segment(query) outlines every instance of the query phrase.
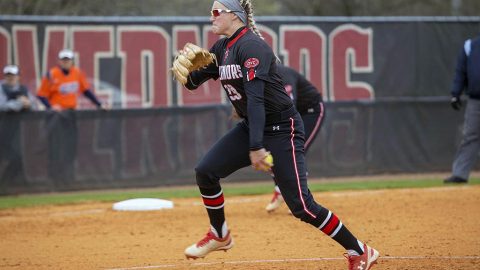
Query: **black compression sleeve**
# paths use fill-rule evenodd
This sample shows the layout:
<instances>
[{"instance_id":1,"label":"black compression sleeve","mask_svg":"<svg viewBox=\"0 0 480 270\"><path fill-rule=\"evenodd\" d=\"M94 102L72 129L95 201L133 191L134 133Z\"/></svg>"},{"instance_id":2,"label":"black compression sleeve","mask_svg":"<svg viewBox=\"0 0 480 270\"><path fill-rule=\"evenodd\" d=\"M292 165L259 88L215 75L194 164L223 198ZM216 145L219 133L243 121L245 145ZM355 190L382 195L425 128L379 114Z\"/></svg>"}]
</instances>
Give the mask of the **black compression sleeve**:
<instances>
[{"instance_id":1,"label":"black compression sleeve","mask_svg":"<svg viewBox=\"0 0 480 270\"><path fill-rule=\"evenodd\" d=\"M84 90L84 95L89 99L98 107L102 106L101 105L101 104L94 94L90 90L86 90L85 92Z\"/></svg>"},{"instance_id":2,"label":"black compression sleeve","mask_svg":"<svg viewBox=\"0 0 480 270\"><path fill-rule=\"evenodd\" d=\"M249 128L250 146L250 150L254 151L263 148L263 137L265 125L265 117L264 94L264 88L265 84L263 80L257 79L252 80L244 83L244 85L247 97L247 109Z\"/></svg>"},{"instance_id":3,"label":"black compression sleeve","mask_svg":"<svg viewBox=\"0 0 480 270\"><path fill-rule=\"evenodd\" d=\"M42 103L45 107L49 109L51 108L51 104L49 103L48 99L42 96L37 96L37 97Z\"/></svg>"},{"instance_id":4,"label":"black compression sleeve","mask_svg":"<svg viewBox=\"0 0 480 270\"><path fill-rule=\"evenodd\" d=\"M210 78L210 76L206 73L196 71L192 71L194 72L191 72L187 79L187 83L185 85L186 88L190 90L194 90L198 88L198 86L199 86Z\"/></svg>"}]
</instances>

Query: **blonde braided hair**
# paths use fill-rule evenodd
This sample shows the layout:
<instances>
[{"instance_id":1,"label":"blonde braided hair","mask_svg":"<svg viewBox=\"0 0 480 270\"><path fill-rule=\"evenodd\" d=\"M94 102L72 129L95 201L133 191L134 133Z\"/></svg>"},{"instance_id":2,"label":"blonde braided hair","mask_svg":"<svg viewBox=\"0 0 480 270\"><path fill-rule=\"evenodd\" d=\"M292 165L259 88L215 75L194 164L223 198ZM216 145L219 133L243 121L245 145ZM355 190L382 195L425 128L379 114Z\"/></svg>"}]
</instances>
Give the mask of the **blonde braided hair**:
<instances>
[{"instance_id":1,"label":"blonde braided hair","mask_svg":"<svg viewBox=\"0 0 480 270\"><path fill-rule=\"evenodd\" d=\"M251 1L252 0L239 0L241 5L245 11L245 12L247 16L247 21L248 25L247 26L258 36L263 39L265 39L264 38L258 29L256 25L256 23L253 17L253 5Z\"/></svg>"}]
</instances>

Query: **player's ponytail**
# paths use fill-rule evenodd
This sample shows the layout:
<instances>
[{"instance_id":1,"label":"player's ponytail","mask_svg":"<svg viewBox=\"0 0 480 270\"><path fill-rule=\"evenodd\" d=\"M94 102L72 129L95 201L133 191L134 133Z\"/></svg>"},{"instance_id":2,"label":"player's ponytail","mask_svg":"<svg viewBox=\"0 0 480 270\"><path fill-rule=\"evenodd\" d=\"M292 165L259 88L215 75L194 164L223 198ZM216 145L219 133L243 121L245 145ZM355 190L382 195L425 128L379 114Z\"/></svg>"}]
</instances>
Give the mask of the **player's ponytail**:
<instances>
[{"instance_id":1,"label":"player's ponytail","mask_svg":"<svg viewBox=\"0 0 480 270\"><path fill-rule=\"evenodd\" d=\"M239 0L241 5L243 8L247 16L247 27L248 27L258 36L262 39L264 39L263 35L261 33L258 29L256 25L256 23L253 17L253 6L251 2L251 0ZM279 57L275 54L276 59L278 63L282 63Z\"/></svg>"},{"instance_id":2,"label":"player's ponytail","mask_svg":"<svg viewBox=\"0 0 480 270\"><path fill-rule=\"evenodd\" d=\"M240 0L240 3L244 10L247 16L247 26L258 36L263 39L264 39L262 35L256 26L256 23L253 17L253 6L251 2L251 0Z\"/></svg>"}]
</instances>

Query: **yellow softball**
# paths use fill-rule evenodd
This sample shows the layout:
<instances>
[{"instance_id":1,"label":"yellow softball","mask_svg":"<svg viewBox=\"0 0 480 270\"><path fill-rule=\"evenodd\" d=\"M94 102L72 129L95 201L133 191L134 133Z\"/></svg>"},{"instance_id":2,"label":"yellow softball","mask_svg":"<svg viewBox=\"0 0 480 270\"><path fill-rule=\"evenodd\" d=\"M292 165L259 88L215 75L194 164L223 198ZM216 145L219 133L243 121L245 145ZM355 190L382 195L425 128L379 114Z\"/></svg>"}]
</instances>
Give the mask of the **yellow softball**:
<instances>
[{"instance_id":1,"label":"yellow softball","mask_svg":"<svg viewBox=\"0 0 480 270\"><path fill-rule=\"evenodd\" d=\"M269 153L264 159L264 161L268 163L269 165L270 163L272 167L273 165L273 156Z\"/></svg>"}]
</instances>

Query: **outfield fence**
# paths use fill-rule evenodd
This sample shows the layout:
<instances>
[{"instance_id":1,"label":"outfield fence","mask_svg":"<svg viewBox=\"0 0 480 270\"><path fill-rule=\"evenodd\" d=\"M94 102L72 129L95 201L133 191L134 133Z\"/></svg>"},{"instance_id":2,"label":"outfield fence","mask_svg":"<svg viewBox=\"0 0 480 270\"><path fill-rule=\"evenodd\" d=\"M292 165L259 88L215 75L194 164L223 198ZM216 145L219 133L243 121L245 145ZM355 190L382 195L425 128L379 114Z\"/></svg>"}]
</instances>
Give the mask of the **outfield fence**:
<instances>
[{"instance_id":1,"label":"outfield fence","mask_svg":"<svg viewBox=\"0 0 480 270\"><path fill-rule=\"evenodd\" d=\"M208 17L98 17L0 16L0 66L11 63L20 65L22 82L35 93L43 74L56 63L57 53L62 47L75 50L75 63L84 70L92 84L93 90L100 99L113 105L112 111L94 111L85 99L80 99L79 111L52 112L0 113L0 194L26 192L194 184L194 166L214 142L232 126L227 98L217 81L208 81L193 93L186 91L172 79L169 68L176 51L189 41L209 48L219 37L211 32ZM284 63L302 72L321 91L326 102L326 119L319 135L308 153L309 174L313 177L444 171L448 171L461 137L463 113L450 110L448 97L455 67L455 61L465 39L475 36L480 31L480 17L257 17L259 28L274 51ZM249 180L270 178L247 168L233 175L232 180Z\"/></svg>"},{"instance_id":2,"label":"outfield fence","mask_svg":"<svg viewBox=\"0 0 480 270\"><path fill-rule=\"evenodd\" d=\"M104 111L95 110L55 112L44 111L15 114L0 113L0 134L1 150L0 173L2 181L2 193L32 192L105 188L136 187L195 184L194 169L197 162L217 139L235 124L230 119L230 107L225 105L182 108L148 109L131 109ZM307 156L310 177L347 176L391 173L411 173L448 171L461 136L463 113L451 111L447 98L438 98L433 100L371 101L334 102L326 104L326 119L319 135L311 147ZM232 176L230 181L269 179L268 175L254 172L250 167L239 171Z\"/></svg>"}]
</instances>

